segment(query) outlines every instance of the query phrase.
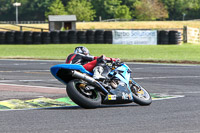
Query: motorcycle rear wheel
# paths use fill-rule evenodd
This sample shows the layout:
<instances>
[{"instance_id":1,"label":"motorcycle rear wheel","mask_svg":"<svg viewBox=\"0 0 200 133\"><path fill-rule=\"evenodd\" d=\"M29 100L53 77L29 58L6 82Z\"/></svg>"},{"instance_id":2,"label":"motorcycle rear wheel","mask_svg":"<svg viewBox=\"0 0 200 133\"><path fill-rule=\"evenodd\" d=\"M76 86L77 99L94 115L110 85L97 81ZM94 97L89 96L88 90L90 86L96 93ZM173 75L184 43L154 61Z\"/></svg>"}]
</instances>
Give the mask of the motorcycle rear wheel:
<instances>
[{"instance_id":1,"label":"motorcycle rear wheel","mask_svg":"<svg viewBox=\"0 0 200 133\"><path fill-rule=\"evenodd\" d=\"M101 105L101 101L102 101L100 93L95 89L96 88L92 86L87 84L88 83L84 81L79 79L74 79L76 80L71 80L67 85L67 86L66 90L68 95L72 101L79 105L80 107L88 109L96 108L100 106ZM90 89L91 88L93 89Z\"/></svg>"},{"instance_id":2,"label":"motorcycle rear wheel","mask_svg":"<svg viewBox=\"0 0 200 133\"><path fill-rule=\"evenodd\" d=\"M133 96L134 102L140 105L145 106L150 105L152 103L152 99L150 95L146 89L139 85L133 85L132 84L131 89Z\"/></svg>"}]
</instances>

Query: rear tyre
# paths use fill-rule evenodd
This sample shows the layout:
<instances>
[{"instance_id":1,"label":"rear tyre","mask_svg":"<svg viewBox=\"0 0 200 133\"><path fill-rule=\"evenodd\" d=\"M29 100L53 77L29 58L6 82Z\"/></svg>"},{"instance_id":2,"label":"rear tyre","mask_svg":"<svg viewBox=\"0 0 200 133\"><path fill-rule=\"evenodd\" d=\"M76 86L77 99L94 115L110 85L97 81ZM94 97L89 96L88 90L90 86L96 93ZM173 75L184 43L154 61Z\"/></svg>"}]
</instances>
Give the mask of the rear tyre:
<instances>
[{"instance_id":1,"label":"rear tyre","mask_svg":"<svg viewBox=\"0 0 200 133\"><path fill-rule=\"evenodd\" d=\"M88 109L96 108L100 106L101 104L101 97L100 93L96 90L95 91L95 87L92 86L81 80L77 79L70 81L67 85L67 93L71 100L77 104L81 107Z\"/></svg>"},{"instance_id":2,"label":"rear tyre","mask_svg":"<svg viewBox=\"0 0 200 133\"><path fill-rule=\"evenodd\" d=\"M141 86L139 85L133 85L132 84L131 89L133 96L134 102L140 105L145 106L149 105L153 102L152 101L150 94L147 92L148 91Z\"/></svg>"}]
</instances>

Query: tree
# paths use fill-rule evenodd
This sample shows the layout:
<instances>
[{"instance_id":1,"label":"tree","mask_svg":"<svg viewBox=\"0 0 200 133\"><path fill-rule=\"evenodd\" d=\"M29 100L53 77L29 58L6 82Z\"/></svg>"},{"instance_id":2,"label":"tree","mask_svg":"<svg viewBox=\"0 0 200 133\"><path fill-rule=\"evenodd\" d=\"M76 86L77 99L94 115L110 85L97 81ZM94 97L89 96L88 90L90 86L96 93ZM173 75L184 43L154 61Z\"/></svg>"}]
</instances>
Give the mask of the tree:
<instances>
[{"instance_id":1,"label":"tree","mask_svg":"<svg viewBox=\"0 0 200 133\"><path fill-rule=\"evenodd\" d=\"M44 21L45 19L45 12L52 2L54 0L34 0L30 1L28 0L24 0L22 1L27 1L26 3L22 2L21 2L22 4L21 9L22 7L21 12L22 12L21 15L20 14L22 20L27 21L34 20L39 21L37 20Z\"/></svg>"},{"instance_id":2,"label":"tree","mask_svg":"<svg viewBox=\"0 0 200 133\"><path fill-rule=\"evenodd\" d=\"M122 4L128 6L128 7L132 7L133 3L134 3L138 0L122 0Z\"/></svg>"},{"instance_id":3,"label":"tree","mask_svg":"<svg viewBox=\"0 0 200 133\"><path fill-rule=\"evenodd\" d=\"M89 21L94 20L95 14L96 13L94 9L92 9L93 7L91 3L89 1L85 0L73 0L69 1L66 7L67 13L67 14L71 15L69 14L72 14L76 15L78 21Z\"/></svg>"},{"instance_id":4,"label":"tree","mask_svg":"<svg viewBox=\"0 0 200 133\"><path fill-rule=\"evenodd\" d=\"M134 9L133 4L138 0L122 0L121 6L122 5L126 5L129 9L131 13L135 10Z\"/></svg>"},{"instance_id":5,"label":"tree","mask_svg":"<svg viewBox=\"0 0 200 133\"><path fill-rule=\"evenodd\" d=\"M108 18L114 18L116 11L120 6L121 2L120 0L105 0L104 3L104 8L108 16L111 16Z\"/></svg>"},{"instance_id":6,"label":"tree","mask_svg":"<svg viewBox=\"0 0 200 133\"><path fill-rule=\"evenodd\" d=\"M21 5L18 9L19 19L19 21L30 21L34 20L39 21L44 21L45 19L45 12L53 0L19 0L0 0L0 20L5 21L15 21L15 7L13 5L14 1L15 3L16 1L21 3Z\"/></svg>"},{"instance_id":7,"label":"tree","mask_svg":"<svg viewBox=\"0 0 200 133\"><path fill-rule=\"evenodd\" d=\"M135 10L134 13L135 17L139 20L150 20L163 19L168 18L168 13L164 6L160 1L156 0L140 0L139 2L139 0L135 2L133 6L134 6Z\"/></svg>"},{"instance_id":8,"label":"tree","mask_svg":"<svg viewBox=\"0 0 200 133\"><path fill-rule=\"evenodd\" d=\"M48 10L49 11L45 12L46 19L48 16L49 15L64 15L68 13L65 11L65 9L64 5L63 5L61 0L56 0L52 2L50 6L49 8L48 6Z\"/></svg>"},{"instance_id":9,"label":"tree","mask_svg":"<svg viewBox=\"0 0 200 133\"><path fill-rule=\"evenodd\" d=\"M166 6L169 13L169 18L173 20L182 20L183 13L184 14L185 14L188 20L189 19L199 18L200 16L199 12L200 8L200 0L189 0L191 1L185 0L162 0L162 1L165 5Z\"/></svg>"},{"instance_id":10,"label":"tree","mask_svg":"<svg viewBox=\"0 0 200 133\"><path fill-rule=\"evenodd\" d=\"M132 18L131 15L131 14L128 7L125 5L121 5L123 6L120 6L117 8L114 16L115 16L115 18L125 19L130 20Z\"/></svg>"},{"instance_id":11,"label":"tree","mask_svg":"<svg viewBox=\"0 0 200 133\"><path fill-rule=\"evenodd\" d=\"M185 13L186 16L183 18L187 20L194 19L200 19L200 0L60 0L64 6L68 14L76 14L78 19L80 18L81 21L85 20L86 21L96 19L94 20L98 20L101 15L102 19L125 18L129 18L128 16L131 15L132 18L135 17L139 20L150 20L163 19L167 18L167 14L170 14L168 19L173 20L182 20ZM57 8L52 6L52 2L55 2L57 0L0 0L0 21L15 21L15 8L12 4L17 1L21 3L21 5L18 9L19 21L44 21L48 13L53 14L56 12L60 12L57 14L64 14L63 6L60 10L60 6ZM73 3L80 3L82 3L77 5ZM83 4L84 2L90 4ZM126 16L126 14L130 14L129 15ZM71 5L72 3L75 5ZM87 16L92 16L90 17Z\"/></svg>"},{"instance_id":12,"label":"tree","mask_svg":"<svg viewBox=\"0 0 200 133\"><path fill-rule=\"evenodd\" d=\"M6 21L4 20L10 21L14 21L15 19L15 6L14 8L13 3L16 1L14 0L1 0L0 3L0 17L1 15L0 20L2 21Z\"/></svg>"},{"instance_id":13,"label":"tree","mask_svg":"<svg viewBox=\"0 0 200 133\"><path fill-rule=\"evenodd\" d=\"M92 4L93 4L95 9L96 9L96 17L97 15L96 21L100 15L102 19L110 19L114 18L117 8L120 6L121 0L91 0Z\"/></svg>"}]
</instances>

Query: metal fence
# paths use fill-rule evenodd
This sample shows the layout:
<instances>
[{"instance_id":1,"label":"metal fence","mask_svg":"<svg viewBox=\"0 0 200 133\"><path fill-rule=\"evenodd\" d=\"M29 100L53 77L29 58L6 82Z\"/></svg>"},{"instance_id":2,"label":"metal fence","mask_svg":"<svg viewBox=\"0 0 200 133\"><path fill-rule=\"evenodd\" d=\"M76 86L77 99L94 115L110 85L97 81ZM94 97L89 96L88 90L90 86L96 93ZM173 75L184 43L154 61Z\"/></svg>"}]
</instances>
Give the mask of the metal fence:
<instances>
[{"instance_id":1,"label":"metal fence","mask_svg":"<svg viewBox=\"0 0 200 133\"><path fill-rule=\"evenodd\" d=\"M5 25L3 24L12 26L12 28L8 29L10 28L0 27L0 31L41 31L41 32L45 31L49 31L49 28L42 28L29 26L25 26L13 24L9 24L1 23L0 24Z\"/></svg>"},{"instance_id":2,"label":"metal fence","mask_svg":"<svg viewBox=\"0 0 200 133\"><path fill-rule=\"evenodd\" d=\"M18 24L45 24L49 22L46 21L18 21ZM16 21L0 21L0 24L16 24Z\"/></svg>"}]
</instances>

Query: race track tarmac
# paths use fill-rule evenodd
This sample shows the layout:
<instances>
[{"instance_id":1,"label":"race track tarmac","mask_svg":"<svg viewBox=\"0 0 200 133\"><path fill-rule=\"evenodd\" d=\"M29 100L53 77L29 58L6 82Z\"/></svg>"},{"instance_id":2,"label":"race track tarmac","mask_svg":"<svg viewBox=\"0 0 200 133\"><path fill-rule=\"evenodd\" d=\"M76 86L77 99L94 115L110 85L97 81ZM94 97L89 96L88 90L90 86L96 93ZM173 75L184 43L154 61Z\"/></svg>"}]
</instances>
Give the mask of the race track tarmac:
<instances>
[{"instance_id":1,"label":"race track tarmac","mask_svg":"<svg viewBox=\"0 0 200 133\"><path fill-rule=\"evenodd\" d=\"M158 100L154 101L150 106L140 106L136 104L117 105L109 106L104 106L100 108L87 110L79 107L80 106L60 107L33 110L28 109L18 110L0 110L0 132L7 132L24 133L28 132L57 133L71 132L76 133L84 132L91 133L113 132L118 133L125 132L150 133L161 132L184 133L196 133L200 132L200 106L199 102L200 98L200 65L189 65L167 64L156 64L134 63L127 63L133 72L132 75L136 81L148 90L152 94L174 95L181 96L173 99ZM51 76L49 68L54 65L64 63L64 61L47 61L25 60L6 60L0 59L0 101L14 99L26 101L32 99L43 98L58 99L56 98L66 97L65 86Z\"/></svg>"}]
</instances>

